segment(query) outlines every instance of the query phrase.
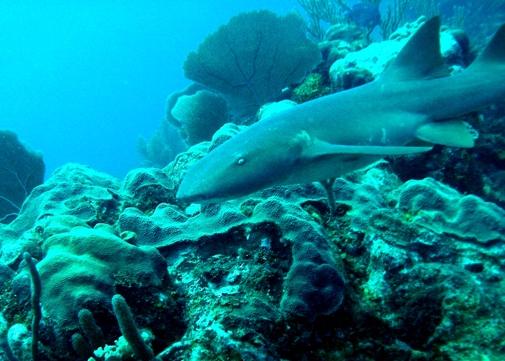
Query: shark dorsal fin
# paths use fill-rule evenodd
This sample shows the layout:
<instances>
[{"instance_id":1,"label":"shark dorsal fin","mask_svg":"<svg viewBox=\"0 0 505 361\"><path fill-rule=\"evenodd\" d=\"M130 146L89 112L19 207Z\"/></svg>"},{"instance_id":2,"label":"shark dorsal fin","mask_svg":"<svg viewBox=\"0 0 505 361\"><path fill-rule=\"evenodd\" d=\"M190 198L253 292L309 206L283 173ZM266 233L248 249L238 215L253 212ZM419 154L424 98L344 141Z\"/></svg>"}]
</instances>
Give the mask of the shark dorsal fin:
<instances>
[{"instance_id":1,"label":"shark dorsal fin","mask_svg":"<svg viewBox=\"0 0 505 361\"><path fill-rule=\"evenodd\" d=\"M390 65L386 69L380 77L381 81L403 81L424 79L440 77L449 75L449 72L440 53L440 17L434 17L424 23L410 39Z\"/></svg>"},{"instance_id":2,"label":"shark dorsal fin","mask_svg":"<svg viewBox=\"0 0 505 361\"><path fill-rule=\"evenodd\" d=\"M488 66L494 63L498 63L505 64L505 23L498 30L495 34L492 39L484 50L469 68L473 69L477 68L481 66Z\"/></svg>"}]
</instances>

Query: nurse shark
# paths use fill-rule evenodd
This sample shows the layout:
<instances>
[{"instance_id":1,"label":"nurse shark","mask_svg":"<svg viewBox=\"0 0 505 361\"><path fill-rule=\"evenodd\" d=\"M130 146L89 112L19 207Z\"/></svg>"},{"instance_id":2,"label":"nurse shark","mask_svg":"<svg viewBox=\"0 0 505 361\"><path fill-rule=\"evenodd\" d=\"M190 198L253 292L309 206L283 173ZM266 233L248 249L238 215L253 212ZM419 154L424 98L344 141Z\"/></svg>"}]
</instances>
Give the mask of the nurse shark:
<instances>
[{"instance_id":1,"label":"nurse shark","mask_svg":"<svg viewBox=\"0 0 505 361\"><path fill-rule=\"evenodd\" d=\"M427 21L411 38L386 70L374 81L356 88L326 96L295 106L261 120L214 149L188 169L177 192L177 199L187 202L208 202L240 197L276 185L298 184L319 181L324 185L330 197L330 209L332 204L331 179L369 165L387 155L401 155L429 151L433 144L468 148L474 146L474 132L460 119L465 115L505 98L505 24L498 30L485 50L469 68L459 74L450 76L440 53L439 29L441 21L436 17Z\"/></svg>"}]
</instances>

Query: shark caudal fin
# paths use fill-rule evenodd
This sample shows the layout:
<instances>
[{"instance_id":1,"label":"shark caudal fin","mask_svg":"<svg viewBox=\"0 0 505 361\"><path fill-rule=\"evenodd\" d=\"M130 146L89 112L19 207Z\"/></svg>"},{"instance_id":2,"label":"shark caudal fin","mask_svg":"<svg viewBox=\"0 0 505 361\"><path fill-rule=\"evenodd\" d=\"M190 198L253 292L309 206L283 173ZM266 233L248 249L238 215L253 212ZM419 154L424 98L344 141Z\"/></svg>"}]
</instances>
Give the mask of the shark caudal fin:
<instances>
[{"instance_id":1,"label":"shark caudal fin","mask_svg":"<svg viewBox=\"0 0 505 361\"><path fill-rule=\"evenodd\" d=\"M492 39L484 50L470 66L468 70L488 69L494 65L498 65L505 66L505 23L498 30L495 34Z\"/></svg>"},{"instance_id":2,"label":"shark caudal fin","mask_svg":"<svg viewBox=\"0 0 505 361\"><path fill-rule=\"evenodd\" d=\"M440 17L434 17L424 23L410 39L390 65L385 70L377 80L385 82L417 80L441 77L449 75L449 71L441 55L440 48Z\"/></svg>"}]
</instances>

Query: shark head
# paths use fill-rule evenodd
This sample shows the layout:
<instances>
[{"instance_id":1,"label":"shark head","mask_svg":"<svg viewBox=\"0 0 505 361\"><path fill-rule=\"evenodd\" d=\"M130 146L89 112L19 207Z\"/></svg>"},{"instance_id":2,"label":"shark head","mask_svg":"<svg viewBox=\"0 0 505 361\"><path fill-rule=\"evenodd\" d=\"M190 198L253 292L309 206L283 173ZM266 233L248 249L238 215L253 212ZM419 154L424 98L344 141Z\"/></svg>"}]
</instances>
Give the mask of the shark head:
<instances>
[{"instance_id":1,"label":"shark head","mask_svg":"<svg viewBox=\"0 0 505 361\"><path fill-rule=\"evenodd\" d=\"M301 145L293 142L293 138L285 134L276 134L275 130L262 127L253 126L230 139L210 152L188 169L181 183L177 193L177 199L186 202L203 202L223 200L240 197L282 182L289 173L290 169L295 166L301 152Z\"/></svg>"}]
</instances>

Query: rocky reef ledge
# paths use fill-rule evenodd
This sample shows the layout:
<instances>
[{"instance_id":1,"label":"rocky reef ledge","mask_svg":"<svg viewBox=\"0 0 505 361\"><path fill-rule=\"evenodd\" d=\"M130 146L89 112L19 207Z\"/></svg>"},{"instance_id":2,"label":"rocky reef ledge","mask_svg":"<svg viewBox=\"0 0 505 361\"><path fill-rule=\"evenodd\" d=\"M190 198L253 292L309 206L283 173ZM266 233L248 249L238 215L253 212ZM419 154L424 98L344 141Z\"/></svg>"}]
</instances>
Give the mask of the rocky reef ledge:
<instances>
[{"instance_id":1,"label":"rocky reef ledge","mask_svg":"<svg viewBox=\"0 0 505 361\"><path fill-rule=\"evenodd\" d=\"M64 165L44 183L33 190L14 221L0 226L0 348L4 360L32 360L33 342L37 342L36 360L378 360L500 360L505 352L505 308L503 271L505 267L505 210L474 195L465 195L431 178L402 182L385 161L341 179L334 186L338 214L330 218L323 189L316 185L271 188L245 199L205 205L177 204L174 194L187 167L240 129L226 124L210 141L193 146L163 169L149 168L135 169L122 181L77 164ZM40 299L41 322L31 323L36 313L33 297ZM41 290L30 286L40 281Z\"/></svg>"}]
</instances>

